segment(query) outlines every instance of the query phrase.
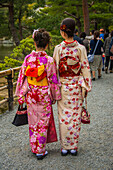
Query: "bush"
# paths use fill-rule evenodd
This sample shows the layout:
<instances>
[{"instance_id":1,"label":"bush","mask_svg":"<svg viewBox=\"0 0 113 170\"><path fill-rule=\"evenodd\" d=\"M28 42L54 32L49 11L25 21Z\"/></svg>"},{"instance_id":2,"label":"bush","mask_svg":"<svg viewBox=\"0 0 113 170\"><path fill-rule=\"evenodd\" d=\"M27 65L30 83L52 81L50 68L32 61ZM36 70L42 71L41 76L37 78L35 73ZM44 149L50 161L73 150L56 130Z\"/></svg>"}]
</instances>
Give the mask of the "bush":
<instances>
[{"instance_id":1,"label":"bush","mask_svg":"<svg viewBox=\"0 0 113 170\"><path fill-rule=\"evenodd\" d=\"M30 36L25 39L21 40L20 45L14 48L13 52L10 56L10 57L5 56L4 63L1 63L0 66L0 71L3 70L16 67L22 65L24 59L26 55L30 54L33 50L35 50L34 42L31 36ZM48 55L52 57L53 56L53 52L56 45L58 44L63 40L61 36L51 35L51 41L49 45L47 50L46 51Z\"/></svg>"}]
</instances>

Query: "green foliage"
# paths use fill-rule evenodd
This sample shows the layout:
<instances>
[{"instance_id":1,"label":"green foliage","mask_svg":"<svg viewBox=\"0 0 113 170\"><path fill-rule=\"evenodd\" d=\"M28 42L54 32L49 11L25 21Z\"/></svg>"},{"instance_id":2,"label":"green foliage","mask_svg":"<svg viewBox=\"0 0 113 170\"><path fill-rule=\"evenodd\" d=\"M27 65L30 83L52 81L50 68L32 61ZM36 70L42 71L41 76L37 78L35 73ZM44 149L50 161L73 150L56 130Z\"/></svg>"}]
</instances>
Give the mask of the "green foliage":
<instances>
[{"instance_id":1,"label":"green foliage","mask_svg":"<svg viewBox=\"0 0 113 170\"><path fill-rule=\"evenodd\" d=\"M6 68L6 67L5 63L0 63L0 71L7 69Z\"/></svg>"},{"instance_id":2,"label":"green foliage","mask_svg":"<svg viewBox=\"0 0 113 170\"><path fill-rule=\"evenodd\" d=\"M35 49L34 42L32 38L31 37L31 36L28 37L20 41L20 45L15 48L14 49L12 54L10 55L11 57L21 61L22 60L24 60L24 58L27 54L31 53L31 51Z\"/></svg>"},{"instance_id":3,"label":"green foliage","mask_svg":"<svg viewBox=\"0 0 113 170\"><path fill-rule=\"evenodd\" d=\"M4 63L0 63L0 71L5 70L11 68L18 67L16 66L21 66L23 61L21 61L11 58L7 56L5 56L4 61Z\"/></svg>"},{"instance_id":4,"label":"green foliage","mask_svg":"<svg viewBox=\"0 0 113 170\"><path fill-rule=\"evenodd\" d=\"M109 26L108 28L110 32L113 31L113 25Z\"/></svg>"},{"instance_id":5,"label":"green foliage","mask_svg":"<svg viewBox=\"0 0 113 170\"><path fill-rule=\"evenodd\" d=\"M20 43L20 45L14 48L13 52L10 56L10 57L5 56L4 63L0 63L0 72L1 70L5 70L7 69L16 67L22 65L24 59L26 55L30 54L33 50L35 50L34 42L32 38L31 37L30 35L29 37L26 37L28 38L22 40ZM56 45L58 44L63 40L61 36L53 35L49 34L51 35L51 41L46 51L49 56L53 56L53 52Z\"/></svg>"},{"instance_id":6,"label":"green foliage","mask_svg":"<svg viewBox=\"0 0 113 170\"><path fill-rule=\"evenodd\" d=\"M33 31L33 29L42 28L46 28L46 30L50 32L54 35L60 35L59 30L60 24L63 19L67 17L71 17L66 14L64 14L64 10L73 15L74 15L79 18L82 26L82 32L83 30L83 17L82 4L82 0L75 0L77 1L69 0L25 0L27 1L19 0L13 0L14 6L14 11L15 17L14 15L15 21L15 25L17 29L17 33L19 36L19 29L20 31L19 25L21 22L23 37L24 38L30 35ZM111 1L112 0L95 0L93 5L89 6L90 26L93 30L94 28L94 21L96 21L98 26L98 30L101 26L102 27L106 28L113 24L113 5ZM7 36L5 35L11 36L10 32L8 28L8 9L6 8L2 9L1 7L0 12L0 31L0 36ZM3 4L7 4L11 1L9 0L1 0L2 5ZM88 0L88 3L91 4L93 0ZM75 19L76 23L77 25L77 19L76 21Z\"/></svg>"},{"instance_id":7,"label":"green foliage","mask_svg":"<svg viewBox=\"0 0 113 170\"><path fill-rule=\"evenodd\" d=\"M4 36L10 38L11 36L8 26L8 22L7 13L7 9L6 8L4 9L0 9L0 38L2 38Z\"/></svg>"},{"instance_id":8,"label":"green foliage","mask_svg":"<svg viewBox=\"0 0 113 170\"><path fill-rule=\"evenodd\" d=\"M102 27L105 29L109 27L109 25L113 25L113 12L112 8L113 10L113 6L111 2L112 1L106 1L104 0L101 2L97 0L95 1L94 2L94 6L93 4L91 8L88 9L90 9L89 13L90 11L90 21L93 22L91 21L96 21L97 23L98 29L100 29Z\"/></svg>"},{"instance_id":9,"label":"green foliage","mask_svg":"<svg viewBox=\"0 0 113 170\"><path fill-rule=\"evenodd\" d=\"M46 51L48 55L52 57L53 55L54 50L55 46L61 43L63 39L62 38L61 36L53 35L51 35L51 41L47 50Z\"/></svg>"}]
</instances>

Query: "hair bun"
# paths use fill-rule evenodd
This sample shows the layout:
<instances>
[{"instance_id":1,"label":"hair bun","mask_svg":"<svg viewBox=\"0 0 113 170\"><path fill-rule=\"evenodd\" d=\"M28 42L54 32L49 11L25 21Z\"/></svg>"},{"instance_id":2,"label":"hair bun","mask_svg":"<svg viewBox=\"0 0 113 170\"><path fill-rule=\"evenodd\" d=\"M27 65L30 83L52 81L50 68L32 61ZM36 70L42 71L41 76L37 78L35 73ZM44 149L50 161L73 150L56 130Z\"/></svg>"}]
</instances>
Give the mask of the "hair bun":
<instances>
[{"instance_id":1,"label":"hair bun","mask_svg":"<svg viewBox=\"0 0 113 170\"><path fill-rule=\"evenodd\" d=\"M45 48L48 43L49 45L50 38L49 33L43 28L41 29L35 30L33 38L36 43L37 47Z\"/></svg>"}]
</instances>

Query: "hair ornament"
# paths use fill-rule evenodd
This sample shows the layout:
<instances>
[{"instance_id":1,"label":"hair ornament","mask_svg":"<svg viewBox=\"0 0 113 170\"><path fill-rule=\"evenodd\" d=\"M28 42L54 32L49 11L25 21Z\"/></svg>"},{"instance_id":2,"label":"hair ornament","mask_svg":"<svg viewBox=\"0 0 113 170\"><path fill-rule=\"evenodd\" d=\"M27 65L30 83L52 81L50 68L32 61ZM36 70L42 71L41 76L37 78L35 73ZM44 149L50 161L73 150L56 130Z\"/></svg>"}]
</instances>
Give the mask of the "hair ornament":
<instances>
[{"instance_id":1,"label":"hair ornament","mask_svg":"<svg viewBox=\"0 0 113 170\"><path fill-rule=\"evenodd\" d=\"M66 25L61 25L60 28L60 30L66 30Z\"/></svg>"},{"instance_id":2,"label":"hair ornament","mask_svg":"<svg viewBox=\"0 0 113 170\"><path fill-rule=\"evenodd\" d=\"M35 28L32 35L33 40L34 39L34 35L36 31L39 31L39 29L35 30Z\"/></svg>"}]
</instances>

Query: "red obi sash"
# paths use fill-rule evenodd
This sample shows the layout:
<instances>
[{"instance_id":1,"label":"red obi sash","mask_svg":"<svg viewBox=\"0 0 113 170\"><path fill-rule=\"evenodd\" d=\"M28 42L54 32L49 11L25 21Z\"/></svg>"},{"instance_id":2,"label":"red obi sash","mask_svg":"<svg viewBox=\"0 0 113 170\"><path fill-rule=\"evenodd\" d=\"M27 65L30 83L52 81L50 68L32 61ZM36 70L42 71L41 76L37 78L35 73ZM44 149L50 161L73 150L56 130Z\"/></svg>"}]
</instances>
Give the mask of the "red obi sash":
<instances>
[{"instance_id":1,"label":"red obi sash","mask_svg":"<svg viewBox=\"0 0 113 170\"><path fill-rule=\"evenodd\" d=\"M47 76L47 72L44 70L41 74L40 76L39 74L38 76L39 72L38 68L28 68L26 72L26 76L31 77L35 77L37 81L37 82L42 80L43 79Z\"/></svg>"}]
</instances>

